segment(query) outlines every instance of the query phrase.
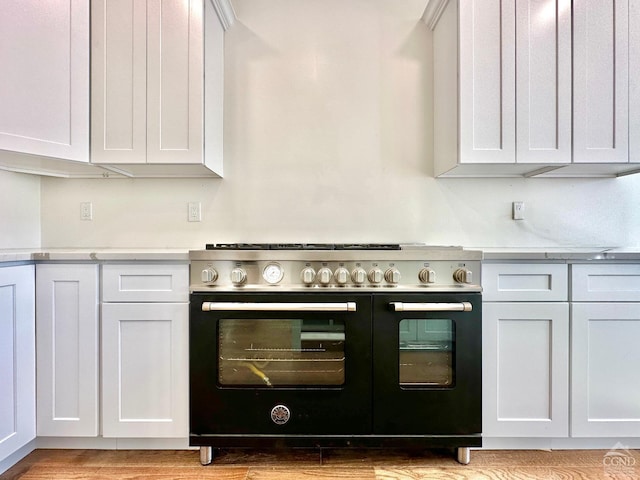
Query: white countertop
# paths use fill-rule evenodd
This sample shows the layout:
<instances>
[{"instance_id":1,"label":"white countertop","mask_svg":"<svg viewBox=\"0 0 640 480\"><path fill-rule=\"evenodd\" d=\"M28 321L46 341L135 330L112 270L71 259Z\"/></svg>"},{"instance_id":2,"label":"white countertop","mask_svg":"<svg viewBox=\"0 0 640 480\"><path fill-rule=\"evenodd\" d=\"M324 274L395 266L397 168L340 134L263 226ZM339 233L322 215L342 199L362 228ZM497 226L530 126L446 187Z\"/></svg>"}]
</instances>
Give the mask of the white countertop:
<instances>
[{"instance_id":1,"label":"white countertop","mask_svg":"<svg viewBox=\"0 0 640 480\"><path fill-rule=\"evenodd\" d=\"M0 250L0 262L43 261L180 261L189 262L188 249L165 249L115 248L100 248L96 249L72 248L64 249L58 248L50 249L12 249Z\"/></svg>"},{"instance_id":2,"label":"white countertop","mask_svg":"<svg viewBox=\"0 0 640 480\"><path fill-rule=\"evenodd\" d=\"M485 261L500 260L534 260L577 261L620 260L632 261L635 260L640 260L640 247L631 248L611 247L555 247L478 247L478 249L483 251L483 258Z\"/></svg>"},{"instance_id":3,"label":"white countertop","mask_svg":"<svg viewBox=\"0 0 640 480\"><path fill-rule=\"evenodd\" d=\"M94 248L43 248L41 249L10 249L0 250L0 263L13 262L46 261L172 261L189 262L189 248ZM465 247L465 250L479 250L483 252L484 261L566 261L570 262L591 261L640 261L640 247L555 247Z\"/></svg>"}]
</instances>

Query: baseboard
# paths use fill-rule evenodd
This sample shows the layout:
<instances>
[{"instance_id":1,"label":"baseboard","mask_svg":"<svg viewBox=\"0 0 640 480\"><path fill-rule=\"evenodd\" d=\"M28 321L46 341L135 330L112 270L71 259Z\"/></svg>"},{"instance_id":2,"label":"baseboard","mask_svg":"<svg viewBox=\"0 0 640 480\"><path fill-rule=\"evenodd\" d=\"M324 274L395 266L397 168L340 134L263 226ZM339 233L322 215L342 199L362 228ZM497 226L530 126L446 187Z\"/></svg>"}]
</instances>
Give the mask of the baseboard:
<instances>
[{"instance_id":1,"label":"baseboard","mask_svg":"<svg viewBox=\"0 0 640 480\"><path fill-rule=\"evenodd\" d=\"M0 474L5 472L37 448L36 443L36 438L28 443L24 446L20 448L4 459L0 461Z\"/></svg>"}]
</instances>

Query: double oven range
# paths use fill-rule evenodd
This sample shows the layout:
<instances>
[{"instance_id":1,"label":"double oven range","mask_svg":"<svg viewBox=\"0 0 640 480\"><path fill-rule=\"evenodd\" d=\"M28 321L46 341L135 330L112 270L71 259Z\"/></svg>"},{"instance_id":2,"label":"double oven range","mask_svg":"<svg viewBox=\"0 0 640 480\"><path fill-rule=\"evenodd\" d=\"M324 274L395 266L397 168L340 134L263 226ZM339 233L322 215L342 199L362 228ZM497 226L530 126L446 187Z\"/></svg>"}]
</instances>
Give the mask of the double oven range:
<instances>
[{"instance_id":1,"label":"double oven range","mask_svg":"<svg viewBox=\"0 0 640 480\"><path fill-rule=\"evenodd\" d=\"M456 448L459 462L469 463L470 447L481 446L481 289L479 283L481 253L460 248L386 244L217 244L191 253L190 336L190 445L199 446L202 465L212 462L212 448L309 447L349 447Z\"/></svg>"}]
</instances>

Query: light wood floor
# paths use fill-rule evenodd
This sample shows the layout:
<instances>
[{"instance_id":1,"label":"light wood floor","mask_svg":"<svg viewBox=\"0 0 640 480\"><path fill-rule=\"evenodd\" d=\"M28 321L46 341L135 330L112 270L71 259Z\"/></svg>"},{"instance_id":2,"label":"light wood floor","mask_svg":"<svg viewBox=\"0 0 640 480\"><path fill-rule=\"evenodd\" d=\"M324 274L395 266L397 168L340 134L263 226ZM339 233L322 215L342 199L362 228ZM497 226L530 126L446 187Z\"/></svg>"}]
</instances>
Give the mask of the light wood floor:
<instances>
[{"instance_id":1,"label":"light wood floor","mask_svg":"<svg viewBox=\"0 0 640 480\"><path fill-rule=\"evenodd\" d=\"M84 480L88 479L111 480L164 480L203 479L232 480L303 480L311 479L386 480L445 479L457 480L474 479L490 480L523 479L640 479L640 450L630 452L637 461L637 465L625 468L606 467L603 462L606 452L602 450L564 451L472 451L471 463L465 466L458 464L450 451L409 452L372 450L307 450L281 451L253 451L231 450L217 451L212 465L203 468L199 463L198 451L36 450L3 475L0 479L43 480Z\"/></svg>"}]
</instances>

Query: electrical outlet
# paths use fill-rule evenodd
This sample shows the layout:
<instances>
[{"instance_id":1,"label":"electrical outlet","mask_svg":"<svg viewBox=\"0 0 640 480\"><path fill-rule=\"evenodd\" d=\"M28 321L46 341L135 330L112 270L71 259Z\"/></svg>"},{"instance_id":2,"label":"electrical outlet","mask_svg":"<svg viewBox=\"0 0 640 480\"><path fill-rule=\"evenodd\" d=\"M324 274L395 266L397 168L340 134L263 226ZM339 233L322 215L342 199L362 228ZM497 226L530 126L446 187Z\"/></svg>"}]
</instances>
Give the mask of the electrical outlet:
<instances>
[{"instance_id":1,"label":"electrical outlet","mask_svg":"<svg viewBox=\"0 0 640 480\"><path fill-rule=\"evenodd\" d=\"M189 202L188 205L188 221L191 222L200 222L201 220L201 203L199 202Z\"/></svg>"},{"instance_id":2,"label":"electrical outlet","mask_svg":"<svg viewBox=\"0 0 640 480\"><path fill-rule=\"evenodd\" d=\"M80 207L80 216L81 220L86 221L90 221L93 219L92 216L92 203L90 202L81 202Z\"/></svg>"},{"instance_id":3,"label":"electrical outlet","mask_svg":"<svg viewBox=\"0 0 640 480\"><path fill-rule=\"evenodd\" d=\"M524 218L525 209L525 205L523 201L516 201L512 203L512 219L515 220L523 220Z\"/></svg>"}]
</instances>

